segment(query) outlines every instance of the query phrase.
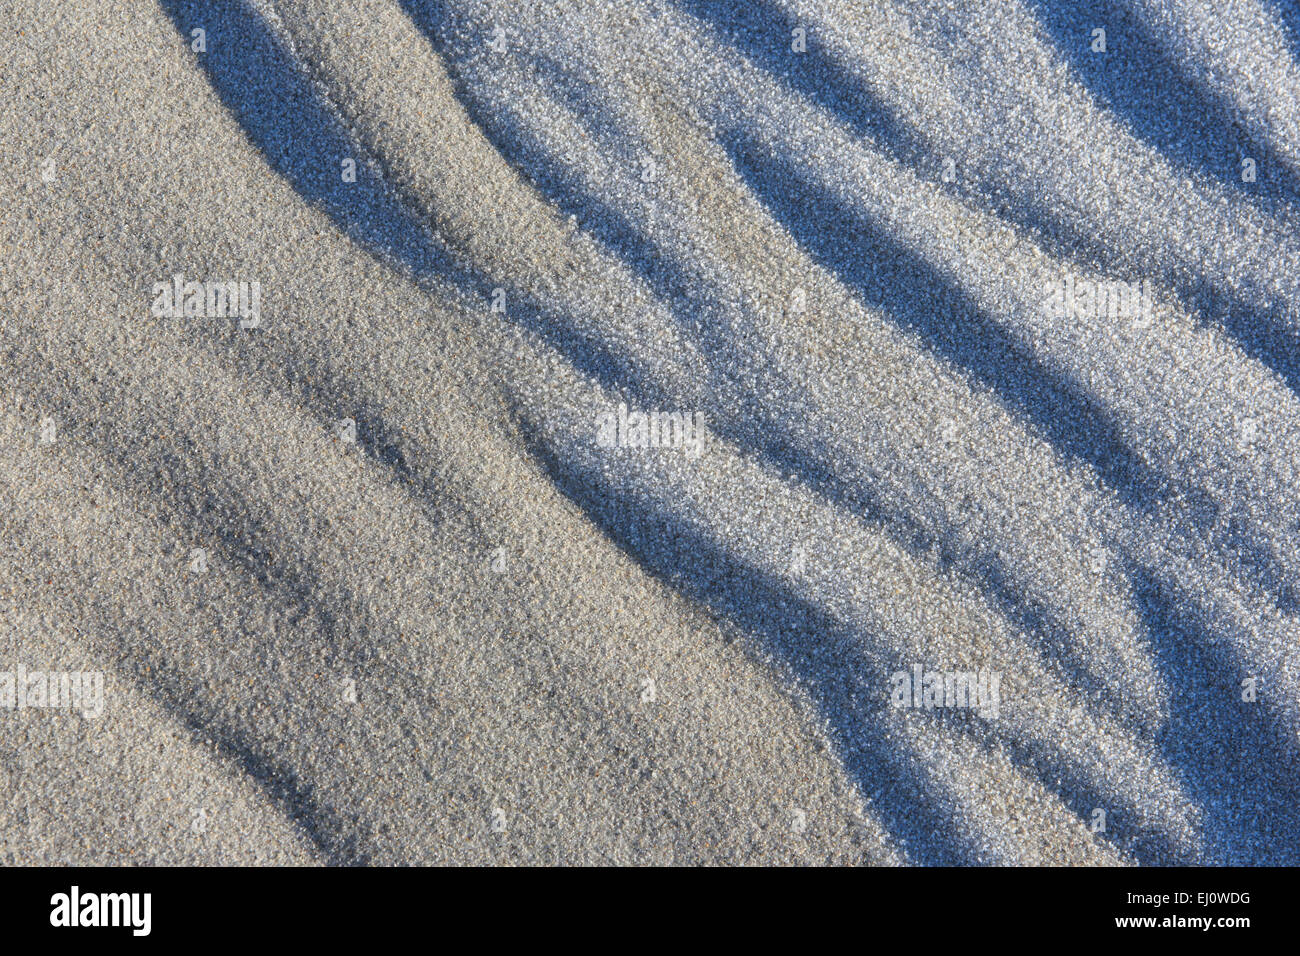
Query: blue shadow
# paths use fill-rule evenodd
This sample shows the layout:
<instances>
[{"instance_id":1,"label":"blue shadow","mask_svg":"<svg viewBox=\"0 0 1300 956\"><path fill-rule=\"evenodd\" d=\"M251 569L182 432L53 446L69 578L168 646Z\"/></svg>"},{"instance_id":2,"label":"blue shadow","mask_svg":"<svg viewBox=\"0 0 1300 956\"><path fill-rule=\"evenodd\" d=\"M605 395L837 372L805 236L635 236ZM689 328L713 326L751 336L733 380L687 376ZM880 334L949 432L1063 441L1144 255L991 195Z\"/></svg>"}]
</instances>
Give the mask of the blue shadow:
<instances>
[{"instance_id":1,"label":"blue shadow","mask_svg":"<svg viewBox=\"0 0 1300 956\"><path fill-rule=\"evenodd\" d=\"M1162 755L1177 771L1187 791L1203 812L1202 834L1209 863L1236 866L1265 865L1294 866L1300 863L1300 846L1289 844L1285 838L1300 826L1300 766L1295 748L1268 718L1262 700L1271 690L1264 680L1259 687L1260 700L1252 703L1242 701L1241 666L1227 657L1211 634L1152 572L1132 565L1128 573L1146 621L1156 664L1171 689L1171 716L1157 739Z\"/></svg>"}]
</instances>

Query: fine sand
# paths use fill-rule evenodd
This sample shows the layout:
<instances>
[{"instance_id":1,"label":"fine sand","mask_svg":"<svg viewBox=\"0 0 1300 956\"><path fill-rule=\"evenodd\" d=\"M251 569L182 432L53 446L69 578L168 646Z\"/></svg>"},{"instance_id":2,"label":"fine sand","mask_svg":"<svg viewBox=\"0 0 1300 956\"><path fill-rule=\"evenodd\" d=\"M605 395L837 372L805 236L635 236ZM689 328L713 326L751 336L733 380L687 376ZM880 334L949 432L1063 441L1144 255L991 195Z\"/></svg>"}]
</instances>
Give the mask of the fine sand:
<instances>
[{"instance_id":1,"label":"fine sand","mask_svg":"<svg viewBox=\"0 0 1300 956\"><path fill-rule=\"evenodd\" d=\"M33 704L0 708L0 864L534 864L1296 864L1300 859L1300 15L1292 0L950 0L447 0L3 0L0 226L0 671L102 673L102 715ZM895 707L896 687L912 670L993 674L996 706ZM256 284L256 312L167 316L157 302L175 278ZM1089 307L1089 286L1143 288L1136 313ZM654 445L636 423L656 411Z\"/></svg>"}]
</instances>

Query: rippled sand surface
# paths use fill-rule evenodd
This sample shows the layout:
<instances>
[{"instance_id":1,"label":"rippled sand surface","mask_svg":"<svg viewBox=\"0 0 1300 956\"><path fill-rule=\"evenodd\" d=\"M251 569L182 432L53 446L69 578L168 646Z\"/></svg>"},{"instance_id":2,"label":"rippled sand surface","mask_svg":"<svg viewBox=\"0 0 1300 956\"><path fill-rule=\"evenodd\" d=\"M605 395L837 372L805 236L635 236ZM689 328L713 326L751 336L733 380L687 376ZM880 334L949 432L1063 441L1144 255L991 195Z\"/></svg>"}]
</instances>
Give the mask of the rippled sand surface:
<instances>
[{"instance_id":1,"label":"rippled sand surface","mask_svg":"<svg viewBox=\"0 0 1300 956\"><path fill-rule=\"evenodd\" d=\"M63 4L8 0L0 52L5 107L0 155L0 671L102 673L102 715L32 704L0 710L0 860L11 863L1034 864L1300 863L1300 12L1290 0L1039 2L327 0L88 0ZM985 675L984 706L895 706L915 671ZM187 292L188 282L246 282L243 314ZM1096 289L1140 294L1096 309ZM166 309L176 284L194 311Z\"/></svg>"}]
</instances>

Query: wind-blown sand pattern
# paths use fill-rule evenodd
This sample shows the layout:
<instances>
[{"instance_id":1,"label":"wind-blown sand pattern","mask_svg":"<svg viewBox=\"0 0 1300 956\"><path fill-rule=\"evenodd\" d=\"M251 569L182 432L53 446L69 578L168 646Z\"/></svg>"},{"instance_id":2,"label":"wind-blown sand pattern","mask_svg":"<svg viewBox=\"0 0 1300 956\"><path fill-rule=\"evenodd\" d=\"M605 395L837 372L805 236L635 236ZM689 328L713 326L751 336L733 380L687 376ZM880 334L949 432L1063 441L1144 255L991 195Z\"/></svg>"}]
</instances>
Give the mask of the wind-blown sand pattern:
<instances>
[{"instance_id":1,"label":"wind-blown sand pattern","mask_svg":"<svg viewBox=\"0 0 1300 956\"><path fill-rule=\"evenodd\" d=\"M0 709L0 860L11 863L441 863L1296 864L1300 859L1300 13L1290 0L963 3L664 0L523 3L500 0L94 0L5 3L1 349L0 670L103 671L104 715ZM892 675L913 668L999 674L998 713L894 706ZM156 316L155 286L175 277L257 282L261 319ZM700 414L700 453L597 440L620 409ZM1063 280L1148 284L1145 315L1053 311L1044 298Z\"/></svg>"}]
</instances>

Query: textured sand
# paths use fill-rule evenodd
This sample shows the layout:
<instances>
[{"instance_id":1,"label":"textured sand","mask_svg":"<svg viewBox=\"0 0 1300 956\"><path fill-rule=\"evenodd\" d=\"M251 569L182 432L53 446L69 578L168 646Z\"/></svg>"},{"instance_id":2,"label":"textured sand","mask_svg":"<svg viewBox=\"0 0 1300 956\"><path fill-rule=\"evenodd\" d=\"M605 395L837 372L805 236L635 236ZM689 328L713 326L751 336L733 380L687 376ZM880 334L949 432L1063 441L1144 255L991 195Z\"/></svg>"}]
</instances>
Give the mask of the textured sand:
<instances>
[{"instance_id":1,"label":"textured sand","mask_svg":"<svg viewBox=\"0 0 1300 956\"><path fill-rule=\"evenodd\" d=\"M12 863L1293 863L1300 852L1300 14L1290 1L1175 2L554 2L21 0L4 3L0 296L0 668L103 671L105 715L0 709L0 860ZM890 707L890 674L912 666L1001 674L1000 714ZM231 317L155 318L152 287L176 275L260 282L261 327L246 331ZM597 422L619 406L703 414L704 452L602 447ZM1063 277L1152 283L1151 322L1044 310L1044 285Z\"/></svg>"}]
</instances>

